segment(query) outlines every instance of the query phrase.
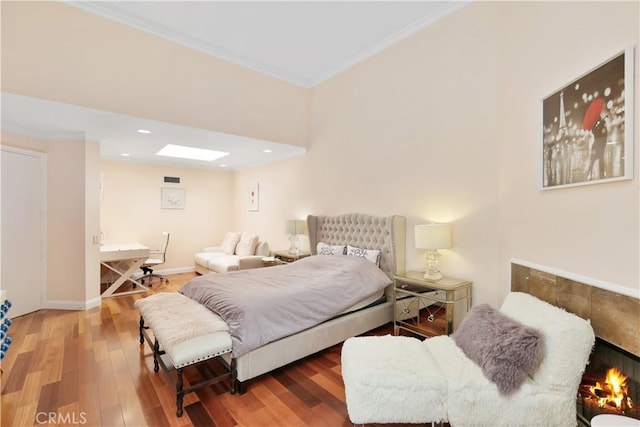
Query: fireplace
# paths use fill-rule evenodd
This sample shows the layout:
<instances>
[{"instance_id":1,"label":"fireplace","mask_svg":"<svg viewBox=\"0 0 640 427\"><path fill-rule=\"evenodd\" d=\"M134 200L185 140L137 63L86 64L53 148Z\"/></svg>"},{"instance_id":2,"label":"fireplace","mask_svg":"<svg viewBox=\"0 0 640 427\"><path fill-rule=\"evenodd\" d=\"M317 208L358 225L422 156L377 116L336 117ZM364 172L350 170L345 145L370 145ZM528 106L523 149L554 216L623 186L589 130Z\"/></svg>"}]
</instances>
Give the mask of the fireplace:
<instances>
[{"instance_id":1,"label":"fireplace","mask_svg":"<svg viewBox=\"0 0 640 427\"><path fill-rule=\"evenodd\" d=\"M578 391L577 402L577 417L582 425L589 426L591 418L600 414L609 414L622 415L640 420L640 358L600 338L596 338L596 343L585 371Z\"/></svg>"},{"instance_id":2,"label":"fireplace","mask_svg":"<svg viewBox=\"0 0 640 427\"><path fill-rule=\"evenodd\" d=\"M581 427L590 426L590 420L601 413L606 414L622 415L640 420L640 327L640 296L637 291L570 273L560 271L519 260L511 263L511 290L530 294L590 321L596 336L596 344L589 363L586 368L582 386L577 401L577 421ZM585 398L586 386L597 382L606 383L606 372L612 368L617 368L626 379L627 395L629 401L623 405L605 404L601 406L591 398ZM604 394L604 390L598 390L595 395ZM605 389L612 387L606 384Z\"/></svg>"}]
</instances>

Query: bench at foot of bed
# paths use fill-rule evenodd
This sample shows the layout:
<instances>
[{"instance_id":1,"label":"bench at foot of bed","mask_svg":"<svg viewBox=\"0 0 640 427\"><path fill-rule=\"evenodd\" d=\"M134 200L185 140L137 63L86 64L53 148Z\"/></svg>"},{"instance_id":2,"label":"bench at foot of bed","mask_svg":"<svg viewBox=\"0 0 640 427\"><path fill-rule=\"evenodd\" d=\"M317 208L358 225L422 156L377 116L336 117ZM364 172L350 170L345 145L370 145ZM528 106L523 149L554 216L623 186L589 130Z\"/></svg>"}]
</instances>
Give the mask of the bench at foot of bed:
<instances>
[{"instance_id":1,"label":"bench at foot of bed","mask_svg":"<svg viewBox=\"0 0 640 427\"><path fill-rule=\"evenodd\" d=\"M226 323L218 316L202 305L179 293L159 293L136 301L135 306L140 313L140 345L146 341L153 351L154 363L154 371L158 373L160 365L176 388L177 417L183 414L183 398L185 394L204 386L230 378L230 392L235 393L236 378L235 361L231 358L232 344ZM182 373L185 367L209 362L217 358L225 368L224 373L204 380L184 389ZM170 373L175 370L175 377ZM149 333L153 331L153 338Z\"/></svg>"}]
</instances>

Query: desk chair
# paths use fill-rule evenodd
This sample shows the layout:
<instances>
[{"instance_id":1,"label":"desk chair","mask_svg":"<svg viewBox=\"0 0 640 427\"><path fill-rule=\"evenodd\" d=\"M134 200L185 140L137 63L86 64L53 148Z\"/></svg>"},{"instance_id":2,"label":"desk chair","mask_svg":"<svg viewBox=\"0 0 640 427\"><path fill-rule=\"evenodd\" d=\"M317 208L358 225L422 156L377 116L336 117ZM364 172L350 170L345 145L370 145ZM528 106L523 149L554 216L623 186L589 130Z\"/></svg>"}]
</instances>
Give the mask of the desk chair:
<instances>
[{"instance_id":1,"label":"desk chair","mask_svg":"<svg viewBox=\"0 0 640 427\"><path fill-rule=\"evenodd\" d=\"M148 281L149 286L152 286L152 277L158 277L162 281L168 281L168 279L162 275L153 273L153 268L157 266L165 263L166 255L166 251L168 246L170 234L169 232L163 232L162 234L161 249L150 249L150 256L141 267L143 274L139 281L143 284L148 277L149 283Z\"/></svg>"}]
</instances>

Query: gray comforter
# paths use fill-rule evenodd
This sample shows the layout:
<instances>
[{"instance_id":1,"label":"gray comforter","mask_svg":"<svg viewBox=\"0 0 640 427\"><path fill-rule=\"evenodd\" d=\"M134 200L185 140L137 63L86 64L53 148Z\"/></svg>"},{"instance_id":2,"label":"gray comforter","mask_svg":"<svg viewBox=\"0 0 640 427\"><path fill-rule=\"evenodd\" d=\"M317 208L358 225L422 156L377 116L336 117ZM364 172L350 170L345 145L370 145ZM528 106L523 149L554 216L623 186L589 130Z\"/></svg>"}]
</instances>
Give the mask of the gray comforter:
<instances>
[{"instance_id":1,"label":"gray comforter","mask_svg":"<svg viewBox=\"0 0 640 427\"><path fill-rule=\"evenodd\" d=\"M222 317L229 327L233 343L233 355L236 357L268 343L314 326L339 314L389 285L392 281L376 265L362 258L350 256L320 256L308 257L287 265L237 271L220 274L208 274L193 279L183 286L180 292L204 305Z\"/></svg>"}]
</instances>

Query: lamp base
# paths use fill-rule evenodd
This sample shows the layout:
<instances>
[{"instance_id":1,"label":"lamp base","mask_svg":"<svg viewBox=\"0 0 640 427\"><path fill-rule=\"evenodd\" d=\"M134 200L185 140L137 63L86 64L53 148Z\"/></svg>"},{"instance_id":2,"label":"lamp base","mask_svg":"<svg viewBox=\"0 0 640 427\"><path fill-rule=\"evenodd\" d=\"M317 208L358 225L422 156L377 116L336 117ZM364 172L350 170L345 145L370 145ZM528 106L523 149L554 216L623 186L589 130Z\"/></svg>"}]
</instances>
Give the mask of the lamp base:
<instances>
[{"instance_id":1,"label":"lamp base","mask_svg":"<svg viewBox=\"0 0 640 427\"><path fill-rule=\"evenodd\" d=\"M430 273L428 270L424 275L424 279L429 280L436 281L442 279L442 274L438 271L434 273Z\"/></svg>"},{"instance_id":2,"label":"lamp base","mask_svg":"<svg viewBox=\"0 0 640 427\"><path fill-rule=\"evenodd\" d=\"M299 254L298 241L298 236L294 234L290 236L289 241L290 239L290 247L288 251L289 255L297 255Z\"/></svg>"},{"instance_id":3,"label":"lamp base","mask_svg":"<svg viewBox=\"0 0 640 427\"><path fill-rule=\"evenodd\" d=\"M442 275L439 270L439 259L440 255L438 251L434 249L431 249L426 251L425 257L427 261L427 269L423 277L428 280L436 281L442 279Z\"/></svg>"}]
</instances>

